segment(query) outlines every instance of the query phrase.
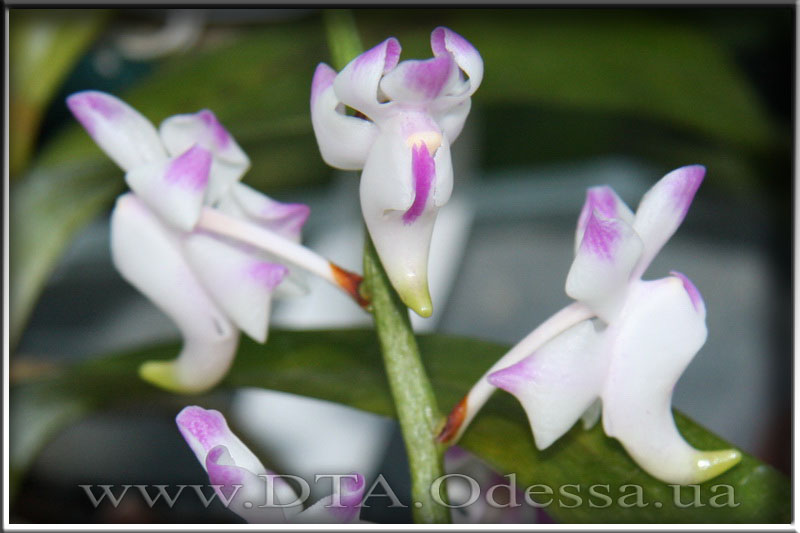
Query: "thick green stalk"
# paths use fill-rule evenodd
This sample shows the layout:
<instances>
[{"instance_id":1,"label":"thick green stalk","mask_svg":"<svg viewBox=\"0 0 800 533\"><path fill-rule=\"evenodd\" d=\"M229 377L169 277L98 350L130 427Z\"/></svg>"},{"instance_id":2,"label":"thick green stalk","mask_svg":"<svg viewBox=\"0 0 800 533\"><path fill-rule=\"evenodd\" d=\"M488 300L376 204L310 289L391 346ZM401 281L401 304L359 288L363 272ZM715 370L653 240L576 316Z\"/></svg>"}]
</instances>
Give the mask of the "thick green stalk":
<instances>
[{"instance_id":1,"label":"thick green stalk","mask_svg":"<svg viewBox=\"0 0 800 533\"><path fill-rule=\"evenodd\" d=\"M410 322L407 308L391 285L369 236L366 236L364 251L364 287L374 315L376 331L379 338L386 372L404 440L410 467L411 481L412 513L416 523L450 523L449 509L436 503L431 492L432 483L444 474L442 460L442 449L434 440L441 418L430 382L421 361L418 347ZM352 14L345 10L329 10L324 13L326 29L333 62L338 70L363 51Z\"/></svg>"},{"instance_id":2,"label":"thick green stalk","mask_svg":"<svg viewBox=\"0 0 800 533\"><path fill-rule=\"evenodd\" d=\"M364 252L364 281L368 299L371 301L377 334L379 338L385 367L407 451L411 476L411 492L414 518L416 523L450 523L449 510L435 501L431 492L432 483L444 474L442 462L442 452L434 439L441 418L430 382L421 361L419 350L409 319L408 310L392 287L371 241L367 235Z\"/></svg>"}]
</instances>

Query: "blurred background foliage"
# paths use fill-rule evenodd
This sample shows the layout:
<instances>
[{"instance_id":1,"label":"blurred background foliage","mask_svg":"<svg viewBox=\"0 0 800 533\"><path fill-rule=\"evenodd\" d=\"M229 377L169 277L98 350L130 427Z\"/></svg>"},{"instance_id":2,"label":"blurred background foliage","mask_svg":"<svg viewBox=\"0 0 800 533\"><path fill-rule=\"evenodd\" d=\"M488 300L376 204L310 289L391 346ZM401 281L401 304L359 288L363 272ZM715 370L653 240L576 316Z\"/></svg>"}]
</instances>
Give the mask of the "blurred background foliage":
<instances>
[{"instance_id":1,"label":"blurred background foliage","mask_svg":"<svg viewBox=\"0 0 800 533\"><path fill-rule=\"evenodd\" d=\"M354 10L364 46L370 47L392 34L402 42L404 59L430 57L429 33L437 25L447 25L468 38L482 53L486 67L483 85L474 98L471 125L481 147L477 163L482 175L499 170L610 155L628 155L667 169L698 162L712 170L705 191L734 199L766 198L772 208L774 251L782 280L790 281L794 7L774 7L583 9L430 9ZM253 166L243 180L278 199L290 199L294 190L327 183L333 171L319 158L308 111L309 85L316 63L329 60L321 10L255 9L169 11L144 9L13 10L9 11L10 325L11 354L55 265L77 231L109 208L125 186L121 174L69 114L63 101L69 93L86 89L104 90L120 96L157 124L171 115L212 108L250 157Z\"/></svg>"},{"instance_id":2,"label":"blurred background foliage","mask_svg":"<svg viewBox=\"0 0 800 533\"><path fill-rule=\"evenodd\" d=\"M744 8L441 10L357 10L356 20L368 47L393 34L404 46L404 57L429 57L429 29L441 24L456 28L480 49L486 64L485 82L473 105L483 147L480 164L483 169L548 163L608 153L642 157L668 169L700 160L718 176L713 183L737 195L770 193L782 222L790 222L789 188L791 173L791 71L792 7L764 9ZM315 64L328 58L321 14L313 10L208 10L184 12L184 18L161 30L175 34L192 24L195 32L162 58L135 48L148 34L119 36L124 31L156 32L165 19L163 10L19 10L10 11L11 341L15 344L56 261L76 231L105 208L124 187L121 175L68 114L63 99L71 92L91 88L115 92L157 124L171 114L211 108L228 127L254 162L245 180L272 195L326 181L332 172L318 157L308 114L308 86Z\"/></svg>"}]
</instances>

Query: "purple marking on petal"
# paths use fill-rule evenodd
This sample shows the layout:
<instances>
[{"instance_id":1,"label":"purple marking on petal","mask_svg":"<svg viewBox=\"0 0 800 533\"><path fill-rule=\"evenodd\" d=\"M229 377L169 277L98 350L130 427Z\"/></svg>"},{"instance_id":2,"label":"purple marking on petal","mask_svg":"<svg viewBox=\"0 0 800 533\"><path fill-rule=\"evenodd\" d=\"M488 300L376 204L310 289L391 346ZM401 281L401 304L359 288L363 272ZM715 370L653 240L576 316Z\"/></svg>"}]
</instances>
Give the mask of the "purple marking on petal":
<instances>
[{"instance_id":1,"label":"purple marking on petal","mask_svg":"<svg viewBox=\"0 0 800 533\"><path fill-rule=\"evenodd\" d=\"M283 222L282 227L293 232L299 233L310 215L310 207L304 204L298 203L283 203L275 201L268 201L262 212L264 219L277 222L279 221Z\"/></svg>"},{"instance_id":2,"label":"purple marking on petal","mask_svg":"<svg viewBox=\"0 0 800 533\"><path fill-rule=\"evenodd\" d=\"M617 198L612 188L608 186L599 186L587 189L586 199L579 217L578 225L582 227L586 224L590 215L596 210L605 218L613 219L618 217L617 202Z\"/></svg>"},{"instance_id":3,"label":"purple marking on petal","mask_svg":"<svg viewBox=\"0 0 800 533\"><path fill-rule=\"evenodd\" d=\"M264 261L259 261L252 264L248 269L248 274L251 278L264 285L268 290L272 290L277 287L289 272L288 268L283 265Z\"/></svg>"},{"instance_id":4,"label":"purple marking on petal","mask_svg":"<svg viewBox=\"0 0 800 533\"><path fill-rule=\"evenodd\" d=\"M445 27L438 27L431 33L431 47L435 55L441 55L449 51L456 51L464 53L468 53L474 51L474 46L462 36L455 32Z\"/></svg>"},{"instance_id":5,"label":"purple marking on petal","mask_svg":"<svg viewBox=\"0 0 800 533\"><path fill-rule=\"evenodd\" d=\"M401 52L401 47L399 41L395 38L389 38L386 42L386 55L383 72L385 74L397 66Z\"/></svg>"},{"instance_id":6,"label":"purple marking on petal","mask_svg":"<svg viewBox=\"0 0 800 533\"><path fill-rule=\"evenodd\" d=\"M685 217L696 193L704 178L707 169L702 165L690 165L675 170L670 173L673 176L670 181L672 186L672 193L676 208L680 210L680 220L682 221Z\"/></svg>"},{"instance_id":7,"label":"purple marking on petal","mask_svg":"<svg viewBox=\"0 0 800 533\"><path fill-rule=\"evenodd\" d=\"M392 37L386 40L360 55L356 58L353 66L354 70L359 70L372 64L379 61L383 61L382 71L383 75L393 69L396 65L400 55L401 48L398 40Z\"/></svg>"},{"instance_id":8,"label":"purple marking on petal","mask_svg":"<svg viewBox=\"0 0 800 533\"><path fill-rule=\"evenodd\" d=\"M198 112L197 115L211 131L212 138L217 148L224 149L229 145L231 138L229 133L218 120L214 113L207 109L205 109Z\"/></svg>"},{"instance_id":9,"label":"purple marking on petal","mask_svg":"<svg viewBox=\"0 0 800 533\"><path fill-rule=\"evenodd\" d=\"M696 311L700 312L705 306L701 293L689 278L683 274L677 271L670 271L670 274L680 279Z\"/></svg>"},{"instance_id":10,"label":"purple marking on petal","mask_svg":"<svg viewBox=\"0 0 800 533\"><path fill-rule=\"evenodd\" d=\"M613 220L604 221L599 218L597 212L593 211L586 223L585 230L581 244L581 249L585 249L601 259L612 260L620 234L619 230Z\"/></svg>"},{"instance_id":11,"label":"purple marking on petal","mask_svg":"<svg viewBox=\"0 0 800 533\"><path fill-rule=\"evenodd\" d=\"M365 480L363 476L358 473L353 473L357 478L347 477L341 479L342 494L341 497L341 503L346 506L351 507L359 505L361 502L362 495L364 490Z\"/></svg>"},{"instance_id":12,"label":"purple marking on petal","mask_svg":"<svg viewBox=\"0 0 800 533\"><path fill-rule=\"evenodd\" d=\"M94 135L94 130L95 116L99 115L109 121L113 120L123 113L125 109L115 97L98 91L83 91L70 95L66 101L69 109L90 135Z\"/></svg>"},{"instance_id":13,"label":"purple marking on petal","mask_svg":"<svg viewBox=\"0 0 800 533\"><path fill-rule=\"evenodd\" d=\"M311 100L312 106L320 94L321 94L333 84L337 75L336 71L326 64L324 63L320 63L315 70L312 81L311 90Z\"/></svg>"},{"instance_id":14,"label":"purple marking on petal","mask_svg":"<svg viewBox=\"0 0 800 533\"><path fill-rule=\"evenodd\" d=\"M172 184L176 184L196 190L201 190L207 187L212 159L211 153L207 150L196 144L188 150L173 160L168 167L164 177L165 181Z\"/></svg>"},{"instance_id":15,"label":"purple marking on petal","mask_svg":"<svg viewBox=\"0 0 800 533\"><path fill-rule=\"evenodd\" d=\"M487 375L487 380L494 386L515 394L528 385L534 378L534 371L532 358L529 356L515 364Z\"/></svg>"},{"instance_id":16,"label":"purple marking on petal","mask_svg":"<svg viewBox=\"0 0 800 533\"><path fill-rule=\"evenodd\" d=\"M216 485L222 485L221 490L226 499L230 499L237 489L234 485L243 485L243 476L241 470L236 467L228 465L222 465L217 462L222 455L228 453L227 447L220 445L210 450L206 458L206 469L208 473L211 484Z\"/></svg>"},{"instance_id":17,"label":"purple marking on petal","mask_svg":"<svg viewBox=\"0 0 800 533\"><path fill-rule=\"evenodd\" d=\"M408 87L421 94L428 99L433 99L438 96L448 79L453 68L454 63L452 55L448 54L428 60L408 62L405 72L404 82Z\"/></svg>"},{"instance_id":18,"label":"purple marking on petal","mask_svg":"<svg viewBox=\"0 0 800 533\"><path fill-rule=\"evenodd\" d=\"M428 151L427 147L424 142L420 142L412 148L412 172L414 180L415 197L413 202L409 209L404 213L402 218L405 224L411 224L422 214L432 187L433 180L435 176L435 161Z\"/></svg>"},{"instance_id":19,"label":"purple marking on petal","mask_svg":"<svg viewBox=\"0 0 800 533\"><path fill-rule=\"evenodd\" d=\"M220 438L224 438L230 431L224 417L219 411L213 410L207 410L197 406L188 406L179 413L175 419L181 433L188 442L191 437L199 442L205 450L209 450L218 442Z\"/></svg>"},{"instance_id":20,"label":"purple marking on petal","mask_svg":"<svg viewBox=\"0 0 800 533\"><path fill-rule=\"evenodd\" d=\"M341 491L339 500L342 505L328 507L329 512L342 522L347 522L351 521L357 517L361 506L365 485L365 479L360 473L354 473L355 479L351 477L342 477L340 480Z\"/></svg>"}]
</instances>

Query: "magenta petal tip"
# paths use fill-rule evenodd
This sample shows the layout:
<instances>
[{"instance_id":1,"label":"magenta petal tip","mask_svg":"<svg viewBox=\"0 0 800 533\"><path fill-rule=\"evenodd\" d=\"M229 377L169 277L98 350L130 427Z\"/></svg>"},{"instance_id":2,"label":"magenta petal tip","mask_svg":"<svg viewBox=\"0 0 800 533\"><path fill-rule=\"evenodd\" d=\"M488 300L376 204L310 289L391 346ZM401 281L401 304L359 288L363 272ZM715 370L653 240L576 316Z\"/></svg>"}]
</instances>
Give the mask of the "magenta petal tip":
<instances>
[{"instance_id":1,"label":"magenta petal tip","mask_svg":"<svg viewBox=\"0 0 800 533\"><path fill-rule=\"evenodd\" d=\"M533 379L533 373L527 358L510 366L492 373L487 376L487 380L494 386L516 395L519 390Z\"/></svg>"}]
</instances>

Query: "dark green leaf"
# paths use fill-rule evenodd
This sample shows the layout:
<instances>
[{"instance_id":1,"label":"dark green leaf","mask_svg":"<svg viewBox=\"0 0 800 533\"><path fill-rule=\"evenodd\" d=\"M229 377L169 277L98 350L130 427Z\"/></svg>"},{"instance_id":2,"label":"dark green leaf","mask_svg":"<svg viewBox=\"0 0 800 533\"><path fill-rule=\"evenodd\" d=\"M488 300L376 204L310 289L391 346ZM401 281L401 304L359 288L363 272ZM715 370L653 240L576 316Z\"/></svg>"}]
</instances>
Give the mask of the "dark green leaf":
<instances>
[{"instance_id":1,"label":"dark green leaf","mask_svg":"<svg viewBox=\"0 0 800 533\"><path fill-rule=\"evenodd\" d=\"M499 393L486 405L460 444L488 460L500 473L515 473L518 487L524 488L536 484L546 484L554 489L554 501L546 511L563 522L788 523L791 519L791 495L789 479L748 454L732 470L700 486L701 507L676 507L672 488L642 472L616 441L605 437L599 425L587 432L577 426L545 452L536 451L523 410L511 396ZM223 388L254 386L301 394L341 403L386 416L394 416L390 393L381 366L377 340L372 331L353 330L320 332L272 332L265 347L244 340L232 370L223 383ZM46 435L53 433L53 425L28 423L42 416L63 424L78 413L123 403L165 398L190 403L203 403L203 397L173 397L146 385L135 376L139 364L148 359L174 357L179 348L173 345L90 361L52 376L12 386L11 409L12 434L17 433L11 448L11 468L18 479ZM475 379L505 351L503 346L479 341L435 335L420 336L419 344L441 405L453 405L468 389ZM679 413L676 420L683 435L695 446L704 450L730 446ZM619 498L634 491L625 484L641 486L646 507L617 505ZM709 505L721 485L731 486L737 507ZM591 507L605 502L588 494L591 485L608 485L598 490L612 497L614 504L604 508ZM581 495L582 505L570 508L574 501L559 494L559 487L578 485L564 490ZM679 489L684 504L694 499L691 487ZM719 504L725 501L724 497L712 501Z\"/></svg>"}]
</instances>

